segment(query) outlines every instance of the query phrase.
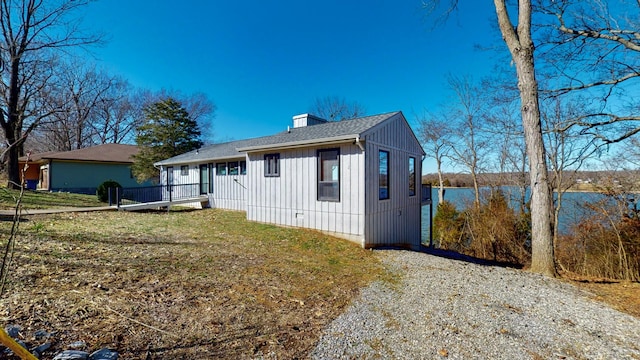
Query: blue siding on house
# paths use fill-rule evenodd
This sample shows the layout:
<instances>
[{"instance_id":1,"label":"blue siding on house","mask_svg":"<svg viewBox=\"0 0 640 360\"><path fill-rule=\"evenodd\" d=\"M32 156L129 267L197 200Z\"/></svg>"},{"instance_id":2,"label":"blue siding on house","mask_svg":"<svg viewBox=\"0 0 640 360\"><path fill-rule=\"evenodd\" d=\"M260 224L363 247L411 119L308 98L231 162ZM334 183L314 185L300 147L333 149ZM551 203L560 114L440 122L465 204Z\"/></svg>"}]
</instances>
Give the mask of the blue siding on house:
<instances>
[{"instance_id":1,"label":"blue siding on house","mask_svg":"<svg viewBox=\"0 0 640 360\"><path fill-rule=\"evenodd\" d=\"M49 167L51 183L49 185L50 191L65 191L76 192L95 193L95 189L103 182L107 180L114 180L124 187L134 187L149 186L153 184L149 181L140 184L132 177L130 169L130 164L108 163L102 163L52 160Z\"/></svg>"}]
</instances>

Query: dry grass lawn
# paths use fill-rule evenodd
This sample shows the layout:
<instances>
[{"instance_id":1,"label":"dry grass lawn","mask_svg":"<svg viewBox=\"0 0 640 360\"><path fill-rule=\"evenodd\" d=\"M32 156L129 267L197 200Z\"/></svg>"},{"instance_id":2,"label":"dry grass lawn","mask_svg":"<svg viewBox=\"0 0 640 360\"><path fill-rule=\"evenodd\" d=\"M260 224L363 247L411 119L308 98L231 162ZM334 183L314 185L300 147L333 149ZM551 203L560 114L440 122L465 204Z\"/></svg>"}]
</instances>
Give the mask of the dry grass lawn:
<instances>
[{"instance_id":1,"label":"dry grass lawn","mask_svg":"<svg viewBox=\"0 0 640 360\"><path fill-rule=\"evenodd\" d=\"M85 340L88 352L107 346L119 350L122 359L199 358L246 358L274 354L279 358L303 358L313 346L325 325L338 315L363 286L376 279L393 281L373 253L351 243L308 230L288 229L245 221L245 213L215 210L134 213L114 212L74 213L31 217L21 225L8 287L0 302L2 324L20 324L27 341L37 329L53 332L53 348L42 358L48 358L74 341ZM10 222L2 222L0 238L7 239Z\"/></svg>"},{"instance_id":2,"label":"dry grass lawn","mask_svg":"<svg viewBox=\"0 0 640 360\"><path fill-rule=\"evenodd\" d=\"M585 288L594 294L594 299L608 304L612 307L620 311L625 312L634 316L640 318L640 283L635 282L621 281L582 280L578 281L571 282L580 287Z\"/></svg>"}]
</instances>

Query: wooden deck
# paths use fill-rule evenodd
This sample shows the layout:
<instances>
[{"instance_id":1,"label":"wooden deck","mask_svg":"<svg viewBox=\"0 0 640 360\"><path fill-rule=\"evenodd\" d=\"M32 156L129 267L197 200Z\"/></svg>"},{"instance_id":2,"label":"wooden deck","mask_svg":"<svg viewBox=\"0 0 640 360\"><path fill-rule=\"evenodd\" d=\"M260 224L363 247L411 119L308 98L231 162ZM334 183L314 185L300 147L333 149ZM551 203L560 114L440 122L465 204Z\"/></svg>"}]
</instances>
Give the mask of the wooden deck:
<instances>
[{"instance_id":1,"label":"wooden deck","mask_svg":"<svg viewBox=\"0 0 640 360\"><path fill-rule=\"evenodd\" d=\"M191 203L200 203L203 209L208 202L208 197L205 195L201 195L201 196L183 199L168 201L159 201L143 203L138 203L122 205L118 206L117 209L123 211L131 211L151 209L165 208L169 208L174 205L186 204Z\"/></svg>"}]
</instances>

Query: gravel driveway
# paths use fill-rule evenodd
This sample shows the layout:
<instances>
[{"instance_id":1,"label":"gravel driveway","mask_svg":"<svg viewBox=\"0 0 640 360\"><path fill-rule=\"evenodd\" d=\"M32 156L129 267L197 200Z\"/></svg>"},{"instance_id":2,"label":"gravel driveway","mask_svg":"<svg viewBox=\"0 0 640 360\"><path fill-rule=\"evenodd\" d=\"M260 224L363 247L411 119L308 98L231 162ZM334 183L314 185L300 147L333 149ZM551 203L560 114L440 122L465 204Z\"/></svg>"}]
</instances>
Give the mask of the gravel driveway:
<instances>
[{"instance_id":1,"label":"gravel driveway","mask_svg":"<svg viewBox=\"0 0 640 360\"><path fill-rule=\"evenodd\" d=\"M328 326L311 356L315 359L381 358L392 359L640 359L640 319L617 311L591 299L589 293L563 282L519 270L481 265L439 257L423 253L398 250L383 250L378 252L383 262L403 275L402 282L395 285L375 283L365 289L347 311Z\"/></svg>"}]
</instances>

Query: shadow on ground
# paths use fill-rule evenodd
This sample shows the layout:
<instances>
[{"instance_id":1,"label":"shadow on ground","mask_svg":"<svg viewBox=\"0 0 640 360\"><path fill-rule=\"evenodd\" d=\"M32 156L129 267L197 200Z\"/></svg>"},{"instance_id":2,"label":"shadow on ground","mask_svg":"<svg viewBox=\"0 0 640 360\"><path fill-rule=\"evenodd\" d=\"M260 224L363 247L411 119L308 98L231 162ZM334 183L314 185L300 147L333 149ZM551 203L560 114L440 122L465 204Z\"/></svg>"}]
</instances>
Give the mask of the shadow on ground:
<instances>
[{"instance_id":1,"label":"shadow on ground","mask_svg":"<svg viewBox=\"0 0 640 360\"><path fill-rule=\"evenodd\" d=\"M486 266L494 266L507 268L522 269L525 267L521 264L489 260L475 257L463 254L450 250L445 250L424 246L422 246L418 249L409 251L415 251L432 255L444 258L466 262ZM402 247L379 247L375 250L409 250L409 249Z\"/></svg>"}]
</instances>

